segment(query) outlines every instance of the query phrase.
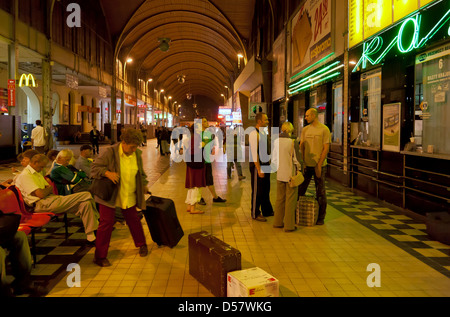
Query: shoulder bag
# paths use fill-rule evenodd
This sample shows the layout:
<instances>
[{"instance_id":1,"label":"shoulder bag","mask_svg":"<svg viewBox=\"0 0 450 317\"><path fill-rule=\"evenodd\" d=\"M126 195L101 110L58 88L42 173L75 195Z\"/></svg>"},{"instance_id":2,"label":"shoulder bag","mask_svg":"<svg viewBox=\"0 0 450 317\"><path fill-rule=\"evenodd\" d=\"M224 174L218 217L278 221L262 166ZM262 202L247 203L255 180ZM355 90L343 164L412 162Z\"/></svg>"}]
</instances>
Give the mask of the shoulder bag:
<instances>
[{"instance_id":1,"label":"shoulder bag","mask_svg":"<svg viewBox=\"0 0 450 317\"><path fill-rule=\"evenodd\" d=\"M293 175L289 181L289 182L290 187L296 187L303 183L304 179L304 177L302 171L298 169L296 164L294 162L295 153L294 149L294 145L293 143L292 157L293 171Z\"/></svg>"}]
</instances>

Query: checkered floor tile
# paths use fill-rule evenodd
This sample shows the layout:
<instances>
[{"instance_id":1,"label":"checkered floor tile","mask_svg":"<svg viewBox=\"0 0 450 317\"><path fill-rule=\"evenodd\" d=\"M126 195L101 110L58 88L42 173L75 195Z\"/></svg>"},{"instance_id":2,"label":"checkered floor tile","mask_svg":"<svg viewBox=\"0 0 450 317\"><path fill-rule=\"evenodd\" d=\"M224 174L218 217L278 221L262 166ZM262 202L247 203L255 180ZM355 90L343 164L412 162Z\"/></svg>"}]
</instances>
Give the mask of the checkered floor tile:
<instances>
[{"instance_id":1,"label":"checkered floor tile","mask_svg":"<svg viewBox=\"0 0 450 317\"><path fill-rule=\"evenodd\" d=\"M382 202L372 201L374 198L360 196L352 192L348 191L343 192L338 189L327 188L327 197L328 203L340 211L378 234L415 257L432 267L446 276L450 277L450 246L431 240L426 230L426 224L400 213L393 208L382 206L386 204ZM311 187L307 190L314 194L314 188Z\"/></svg>"}]
</instances>

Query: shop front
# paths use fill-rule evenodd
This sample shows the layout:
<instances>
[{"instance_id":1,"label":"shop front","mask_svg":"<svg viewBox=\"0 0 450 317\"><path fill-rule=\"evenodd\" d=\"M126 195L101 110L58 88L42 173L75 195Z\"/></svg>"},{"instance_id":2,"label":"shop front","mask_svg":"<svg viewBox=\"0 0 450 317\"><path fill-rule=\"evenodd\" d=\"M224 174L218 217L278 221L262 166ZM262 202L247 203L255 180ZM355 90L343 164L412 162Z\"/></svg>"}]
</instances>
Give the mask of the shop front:
<instances>
[{"instance_id":1,"label":"shop front","mask_svg":"<svg viewBox=\"0 0 450 317\"><path fill-rule=\"evenodd\" d=\"M299 9L290 22L290 30L291 38L288 46L290 71L287 89L288 102L280 105L280 124L284 121L290 121L294 125L296 137L300 139L303 127L306 125L305 114L308 109L315 108L318 112L319 121L330 129L332 140L328 157L328 176L344 184L348 183L347 169L345 164L347 152L346 147L346 123L344 119L346 114L343 101L344 91L344 81L346 70L344 60L344 21L345 1L306 1ZM322 12L319 16L316 12Z\"/></svg>"},{"instance_id":2,"label":"shop front","mask_svg":"<svg viewBox=\"0 0 450 317\"><path fill-rule=\"evenodd\" d=\"M408 1L407 5L391 7L391 1L383 1L384 6L393 9L384 11L378 28L374 29L372 19L363 15L366 9L362 5L363 14L350 11L350 34L349 41L352 46L349 51L350 71L350 85L351 157L350 161L351 177L351 186L376 196L395 205L423 214L430 211L449 210L450 193L447 189L450 185L450 143L446 136L450 134L450 5L447 1ZM358 16L363 18L358 29L365 31L360 34L356 30L356 21ZM383 10L383 5L376 9Z\"/></svg>"}]
</instances>

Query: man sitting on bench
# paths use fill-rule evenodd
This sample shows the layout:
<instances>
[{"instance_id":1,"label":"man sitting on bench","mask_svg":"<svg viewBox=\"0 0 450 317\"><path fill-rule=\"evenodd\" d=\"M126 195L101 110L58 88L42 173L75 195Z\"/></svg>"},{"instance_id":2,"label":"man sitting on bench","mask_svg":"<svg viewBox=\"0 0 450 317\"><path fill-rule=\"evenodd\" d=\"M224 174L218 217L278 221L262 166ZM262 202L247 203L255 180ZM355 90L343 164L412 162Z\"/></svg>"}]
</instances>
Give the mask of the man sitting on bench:
<instances>
[{"instance_id":1,"label":"man sitting on bench","mask_svg":"<svg viewBox=\"0 0 450 317\"><path fill-rule=\"evenodd\" d=\"M53 194L53 189L45 179L41 172L48 162L48 158L42 154L38 154L33 156L29 164L16 179L16 186L21 192L25 203L28 207L32 207L36 213L43 212L61 213L68 212L74 213L81 218L84 226L88 241L91 242L95 241L95 236L94 231L97 230L99 222L99 214L96 208L94 200L90 192L83 192L72 194L66 196L56 195Z\"/></svg>"}]
</instances>

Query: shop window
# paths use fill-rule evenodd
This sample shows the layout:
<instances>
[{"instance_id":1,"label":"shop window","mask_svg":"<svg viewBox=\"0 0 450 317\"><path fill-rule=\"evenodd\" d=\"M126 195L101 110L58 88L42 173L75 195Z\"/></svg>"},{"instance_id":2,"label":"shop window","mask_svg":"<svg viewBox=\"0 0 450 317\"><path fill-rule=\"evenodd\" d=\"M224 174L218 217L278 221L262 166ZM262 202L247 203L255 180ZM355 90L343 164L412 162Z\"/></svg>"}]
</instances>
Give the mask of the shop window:
<instances>
[{"instance_id":1,"label":"shop window","mask_svg":"<svg viewBox=\"0 0 450 317\"><path fill-rule=\"evenodd\" d=\"M309 108L316 108L318 112L318 118L320 123L325 124L326 124L326 114L327 98L327 94L326 85L322 85L317 88L318 89L311 90L310 94L309 103Z\"/></svg>"},{"instance_id":2,"label":"shop window","mask_svg":"<svg viewBox=\"0 0 450 317\"><path fill-rule=\"evenodd\" d=\"M343 137L343 120L344 116L343 103L343 94L342 96L343 89L342 82L337 83L333 84L333 117L332 138L332 142L341 145Z\"/></svg>"},{"instance_id":3,"label":"shop window","mask_svg":"<svg viewBox=\"0 0 450 317\"><path fill-rule=\"evenodd\" d=\"M423 136L418 141L422 146L423 152L443 154L450 154L450 142L448 142L448 135L450 135L450 109L449 105L450 91L450 48L448 44L419 55L416 59L416 85L415 89L416 93L416 105L419 104L416 110L415 130L414 135Z\"/></svg>"},{"instance_id":4,"label":"shop window","mask_svg":"<svg viewBox=\"0 0 450 317\"><path fill-rule=\"evenodd\" d=\"M420 108L420 104L422 103L423 99L423 84L420 82L415 84L415 107L414 111L415 113L414 120L415 118L414 125L414 140L417 146L421 146L422 144L422 111ZM421 76L417 76L420 77L421 80Z\"/></svg>"},{"instance_id":5,"label":"shop window","mask_svg":"<svg viewBox=\"0 0 450 317\"><path fill-rule=\"evenodd\" d=\"M360 112L359 131L356 144L376 148L380 148L381 102L381 69L377 69L372 71L361 74L360 87L361 96L360 101Z\"/></svg>"}]
</instances>

